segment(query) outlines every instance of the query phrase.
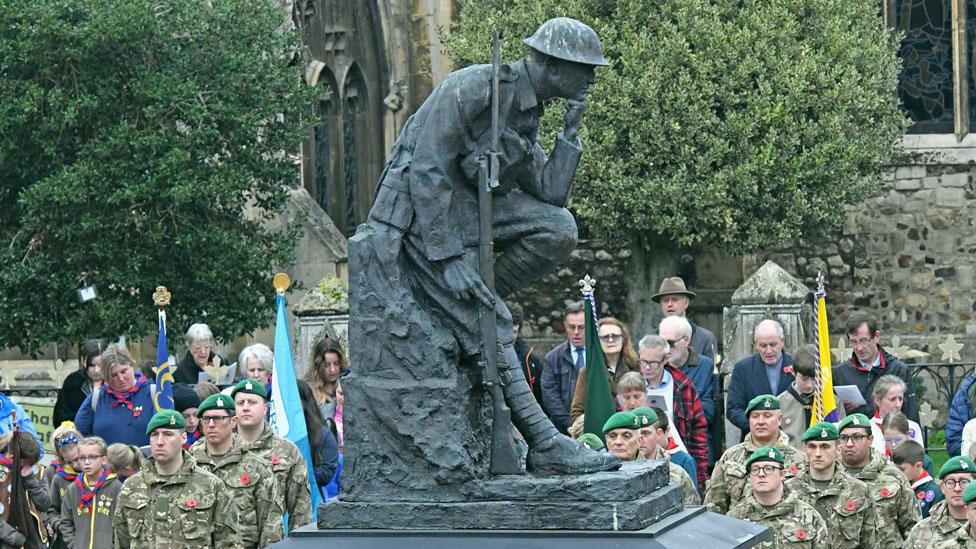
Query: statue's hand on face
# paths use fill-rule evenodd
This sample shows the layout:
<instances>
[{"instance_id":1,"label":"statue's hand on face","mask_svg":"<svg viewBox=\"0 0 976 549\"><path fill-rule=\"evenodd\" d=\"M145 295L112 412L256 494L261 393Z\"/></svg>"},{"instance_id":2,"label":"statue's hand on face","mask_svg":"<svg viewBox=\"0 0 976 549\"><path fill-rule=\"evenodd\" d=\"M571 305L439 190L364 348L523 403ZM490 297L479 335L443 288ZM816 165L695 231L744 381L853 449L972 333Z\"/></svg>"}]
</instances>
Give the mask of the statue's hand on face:
<instances>
[{"instance_id":1,"label":"statue's hand on face","mask_svg":"<svg viewBox=\"0 0 976 549\"><path fill-rule=\"evenodd\" d=\"M569 99L566 104L566 111L564 115L564 134L567 139L574 139L577 133L583 117L586 108L586 104L585 100Z\"/></svg>"}]
</instances>

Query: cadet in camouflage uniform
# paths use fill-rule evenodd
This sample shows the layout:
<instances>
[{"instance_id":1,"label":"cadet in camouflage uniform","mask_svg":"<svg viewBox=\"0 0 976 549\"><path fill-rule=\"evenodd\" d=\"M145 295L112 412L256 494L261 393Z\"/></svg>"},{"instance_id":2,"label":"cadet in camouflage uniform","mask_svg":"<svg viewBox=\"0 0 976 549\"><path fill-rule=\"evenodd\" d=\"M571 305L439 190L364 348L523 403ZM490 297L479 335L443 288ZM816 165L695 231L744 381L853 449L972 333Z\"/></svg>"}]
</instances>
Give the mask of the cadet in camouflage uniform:
<instances>
[{"instance_id":1,"label":"cadet in camouflage uniform","mask_svg":"<svg viewBox=\"0 0 976 549\"><path fill-rule=\"evenodd\" d=\"M813 506L825 520L832 534L832 548L878 548L877 513L873 500L864 483L845 473L837 463L839 434L835 426L828 422L819 422L804 432L802 437L808 468L786 483L787 487L799 499Z\"/></svg>"},{"instance_id":2,"label":"cadet in camouflage uniform","mask_svg":"<svg viewBox=\"0 0 976 549\"><path fill-rule=\"evenodd\" d=\"M760 447L772 446L783 453L786 477L791 478L805 467L805 457L790 446L788 436L780 430L782 417L779 399L771 394L755 396L747 405L746 414L750 424L750 432L746 437L745 441L728 449L716 463L703 501L709 510L721 514L727 513L733 502L741 501L750 491L748 472L745 464L751 454Z\"/></svg>"},{"instance_id":3,"label":"cadet in camouflage uniform","mask_svg":"<svg viewBox=\"0 0 976 549\"><path fill-rule=\"evenodd\" d=\"M295 444L288 440L273 434L265 419L268 413L267 394L261 383L252 379L244 379L239 382L231 392L235 402L238 434L245 452L253 454L272 468L278 482L278 492L284 497L284 509L288 516L288 533L311 522L311 495L306 461Z\"/></svg>"},{"instance_id":4,"label":"cadet in camouflage uniform","mask_svg":"<svg viewBox=\"0 0 976 549\"><path fill-rule=\"evenodd\" d=\"M758 547L776 549L789 547L830 548L831 537L824 520L812 506L801 501L785 487L784 457L781 451L771 446L765 446L754 451L745 463L750 475L751 493L732 507L727 516L765 525L771 529L770 538Z\"/></svg>"},{"instance_id":5,"label":"cadet in camouflage uniform","mask_svg":"<svg viewBox=\"0 0 976 549\"><path fill-rule=\"evenodd\" d=\"M838 427L842 462L846 473L860 480L866 484L875 503L877 515L878 540L882 547L898 547L903 543L911 529L921 518L915 495L906 477L897 467L887 464L883 456L873 448L872 424L864 414L852 414L841 421Z\"/></svg>"},{"instance_id":6,"label":"cadet in camouflage uniform","mask_svg":"<svg viewBox=\"0 0 976 549\"><path fill-rule=\"evenodd\" d=\"M963 546L970 549L976 548L976 482L968 484L963 493L963 500L966 506L967 512L967 524L965 528L968 538Z\"/></svg>"},{"instance_id":7,"label":"cadet in camouflage uniform","mask_svg":"<svg viewBox=\"0 0 976 549\"><path fill-rule=\"evenodd\" d=\"M906 549L942 549L962 547L968 547L971 540L969 533L969 522L967 518L967 504L963 497L968 488L973 485L976 478L976 463L966 456L955 456L947 461L939 471L940 486L947 499L930 508L930 516L917 524L911 531L903 546Z\"/></svg>"},{"instance_id":8,"label":"cadet in camouflage uniform","mask_svg":"<svg viewBox=\"0 0 976 549\"><path fill-rule=\"evenodd\" d=\"M662 427L657 414L653 409L645 407L638 407L631 411L638 419L640 427L638 432L640 459L655 459L667 462L669 473L669 484L683 484L683 490L682 505L687 506L700 506L699 496L693 482L688 474L684 469L670 461L670 456L664 449L662 439L666 445L667 433Z\"/></svg>"},{"instance_id":9,"label":"cadet in camouflage uniform","mask_svg":"<svg viewBox=\"0 0 976 549\"><path fill-rule=\"evenodd\" d=\"M271 468L253 454L246 454L240 442L233 434L236 423L234 399L224 394L220 393L209 396L199 406L196 413L205 437L194 445L190 452L199 466L214 474L225 483L239 507L239 527L244 548L251 549L268 546L283 539L283 508L279 497L277 481Z\"/></svg>"},{"instance_id":10,"label":"cadet in camouflage uniform","mask_svg":"<svg viewBox=\"0 0 976 549\"><path fill-rule=\"evenodd\" d=\"M217 477L198 466L192 456L181 448L186 437L185 424L181 413L166 409L154 415L147 426L152 456L144 461L143 469L124 483L118 498L118 505L113 520L117 549L196 549L218 547L222 549L243 549L238 526L237 507L229 491Z\"/></svg>"}]
</instances>

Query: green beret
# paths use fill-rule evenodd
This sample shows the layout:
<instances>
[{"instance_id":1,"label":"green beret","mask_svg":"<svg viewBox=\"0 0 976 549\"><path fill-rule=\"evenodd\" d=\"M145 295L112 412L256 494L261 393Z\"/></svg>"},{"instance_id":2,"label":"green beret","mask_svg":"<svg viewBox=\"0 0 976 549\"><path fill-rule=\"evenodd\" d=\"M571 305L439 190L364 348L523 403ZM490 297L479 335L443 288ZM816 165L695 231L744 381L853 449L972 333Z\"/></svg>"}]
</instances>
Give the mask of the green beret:
<instances>
[{"instance_id":1,"label":"green beret","mask_svg":"<svg viewBox=\"0 0 976 549\"><path fill-rule=\"evenodd\" d=\"M164 410L154 414L147 425L146 434L148 435L153 431L159 428L178 429L185 429L185 421L182 414L174 410Z\"/></svg>"},{"instance_id":2,"label":"green beret","mask_svg":"<svg viewBox=\"0 0 976 549\"><path fill-rule=\"evenodd\" d=\"M637 416L630 412L617 412L610 417L603 426L603 433L605 434L611 430L620 429L640 429L640 422Z\"/></svg>"},{"instance_id":3,"label":"green beret","mask_svg":"<svg viewBox=\"0 0 976 549\"><path fill-rule=\"evenodd\" d=\"M965 503L976 501L976 482L970 482L966 487L963 492L962 498Z\"/></svg>"},{"instance_id":4,"label":"green beret","mask_svg":"<svg viewBox=\"0 0 976 549\"><path fill-rule=\"evenodd\" d=\"M597 451L605 449L605 444L600 438L600 437L592 433L584 433L578 437L577 441L588 449Z\"/></svg>"},{"instance_id":5,"label":"green beret","mask_svg":"<svg viewBox=\"0 0 976 549\"><path fill-rule=\"evenodd\" d=\"M630 412L638 418L640 428L652 426L657 422L658 418L653 409L646 407L637 407Z\"/></svg>"},{"instance_id":6,"label":"green beret","mask_svg":"<svg viewBox=\"0 0 976 549\"><path fill-rule=\"evenodd\" d=\"M839 439L839 433L837 427L829 422L820 422L805 430L801 437L801 441L804 442L812 440L815 441L833 441Z\"/></svg>"},{"instance_id":7,"label":"green beret","mask_svg":"<svg viewBox=\"0 0 976 549\"><path fill-rule=\"evenodd\" d=\"M838 432L843 430L848 427L865 429L870 432L872 431L872 424L865 414L857 413L848 416L838 424Z\"/></svg>"},{"instance_id":8,"label":"green beret","mask_svg":"<svg viewBox=\"0 0 976 549\"><path fill-rule=\"evenodd\" d=\"M235 412L235 403L233 399L227 395L222 393L216 393L208 397L198 406L196 415L201 418L205 411L213 409L227 410L231 412Z\"/></svg>"},{"instance_id":9,"label":"green beret","mask_svg":"<svg viewBox=\"0 0 976 549\"><path fill-rule=\"evenodd\" d=\"M969 473L976 474L976 464L968 456L956 456L949 459L941 468L938 475L939 480L942 480L947 475L955 473Z\"/></svg>"},{"instance_id":10,"label":"green beret","mask_svg":"<svg viewBox=\"0 0 976 549\"><path fill-rule=\"evenodd\" d=\"M234 388L230 396L235 397L239 392L254 394L260 396L265 399L267 399L267 393L263 385L255 379L245 378L240 381Z\"/></svg>"},{"instance_id":11,"label":"green beret","mask_svg":"<svg viewBox=\"0 0 976 549\"><path fill-rule=\"evenodd\" d=\"M781 451L771 446L765 446L755 450L746 461L746 468L748 469L753 463L761 461L772 461L780 464L784 464L784 458Z\"/></svg>"},{"instance_id":12,"label":"green beret","mask_svg":"<svg viewBox=\"0 0 976 549\"><path fill-rule=\"evenodd\" d=\"M766 410L778 410L781 408L779 399L775 396L770 394L764 394L756 397L749 401L745 411L747 418L752 411L757 409Z\"/></svg>"}]
</instances>

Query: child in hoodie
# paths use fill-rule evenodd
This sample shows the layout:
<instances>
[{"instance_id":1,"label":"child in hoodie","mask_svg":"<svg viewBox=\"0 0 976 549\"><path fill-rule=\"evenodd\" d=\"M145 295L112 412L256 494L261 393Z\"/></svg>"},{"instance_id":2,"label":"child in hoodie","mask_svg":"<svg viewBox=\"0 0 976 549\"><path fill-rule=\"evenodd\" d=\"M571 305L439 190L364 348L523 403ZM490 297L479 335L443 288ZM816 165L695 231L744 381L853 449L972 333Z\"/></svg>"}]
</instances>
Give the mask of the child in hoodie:
<instances>
[{"instance_id":1,"label":"child in hoodie","mask_svg":"<svg viewBox=\"0 0 976 549\"><path fill-rule=\"evenodd\" d=\"M61 532L69 547L89 549L114 546L114 535L112 523L118 495L123 485L107 466L107 444L101 437L91 436L80 441L78 458L83 474L79 474L74 483L70 485L62 501L61 512Z\"/></svg>"}]
</instances>

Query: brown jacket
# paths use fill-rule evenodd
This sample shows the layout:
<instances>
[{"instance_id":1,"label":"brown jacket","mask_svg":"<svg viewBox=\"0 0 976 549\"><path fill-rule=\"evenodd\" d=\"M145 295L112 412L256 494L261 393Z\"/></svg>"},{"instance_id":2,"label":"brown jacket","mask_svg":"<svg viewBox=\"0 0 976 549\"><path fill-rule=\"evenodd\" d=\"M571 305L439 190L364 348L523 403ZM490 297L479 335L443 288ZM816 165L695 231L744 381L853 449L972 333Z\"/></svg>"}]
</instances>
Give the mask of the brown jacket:
<instances>
[{"instance_id":1,"label":"brown jacket","mask_svg":"<svg viewBox=\"0 0 976 549\"><path fill-rule=\"evenodd\" d=\"M586 367L583 367L579 373L570 409L570 417L575 420L584 413L585 398L586 390ZM616 384L623 375L631 371L640 373L640 366L637 364L626 364L621 358L612 377L609 371L607 373L608 380L610 384L612 394L616 396Z\"/></svg>"}]
</instances>

